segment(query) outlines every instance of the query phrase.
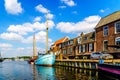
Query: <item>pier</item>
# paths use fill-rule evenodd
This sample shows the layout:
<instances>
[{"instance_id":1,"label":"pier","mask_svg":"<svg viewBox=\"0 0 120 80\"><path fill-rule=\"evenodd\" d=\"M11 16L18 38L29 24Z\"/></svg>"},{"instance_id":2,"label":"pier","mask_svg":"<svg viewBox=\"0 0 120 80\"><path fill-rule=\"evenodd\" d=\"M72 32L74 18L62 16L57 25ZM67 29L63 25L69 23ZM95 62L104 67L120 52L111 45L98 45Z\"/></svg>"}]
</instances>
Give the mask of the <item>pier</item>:
<instances>
[{"instance_id":1,"label":"pier","mask_svg":"<svg viewBox=\"0 0 120 80\"><path fill-rule=\"evenodd\" d=\"M91 69L96 69L97 71L98 67L99 60L95 60L85 59L86 60L82 59L78 59L80 60L74 59L65 59L59 60L61 59L56 59L55 65L58 66L72 67L78 68ZM104 60L104 63L107 64L111 64L120 65L120 59L114 59L112 60Z\"/></svg>"}]
</instances>

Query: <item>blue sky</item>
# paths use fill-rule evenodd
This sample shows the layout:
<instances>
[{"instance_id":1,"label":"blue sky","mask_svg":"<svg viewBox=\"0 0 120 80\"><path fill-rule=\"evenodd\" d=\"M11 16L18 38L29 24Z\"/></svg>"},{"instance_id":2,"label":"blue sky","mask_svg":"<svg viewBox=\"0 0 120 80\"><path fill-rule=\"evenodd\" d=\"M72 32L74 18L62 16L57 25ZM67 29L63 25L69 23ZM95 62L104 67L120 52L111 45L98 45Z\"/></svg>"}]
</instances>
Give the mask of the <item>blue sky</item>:
<instances>
[{"instance_id":1,"label":"blue sky","mask_svg":"<svg viewBox=\"0 0 120 80\"><path fill-rule=\"evenodd\" d=\"M101 18L106 16L116 11L120 10L120 0L0 0L0 50L2 54L3 57L7 57L24 56L32 55L33 53L32 44L33 46L33 35L35 32L36 36L37 46L37 50L44 50L45 48L45 35L46 35L45 30L46 26L45 28L46 15L48 17L49 21L48 20L49 30L49 46L55 42L57 40L66 36L70 37L68 38L73 38L77 36L82 32L87 33L95 30L94 29L94 28Z\"/></svg>"}]
</instances>

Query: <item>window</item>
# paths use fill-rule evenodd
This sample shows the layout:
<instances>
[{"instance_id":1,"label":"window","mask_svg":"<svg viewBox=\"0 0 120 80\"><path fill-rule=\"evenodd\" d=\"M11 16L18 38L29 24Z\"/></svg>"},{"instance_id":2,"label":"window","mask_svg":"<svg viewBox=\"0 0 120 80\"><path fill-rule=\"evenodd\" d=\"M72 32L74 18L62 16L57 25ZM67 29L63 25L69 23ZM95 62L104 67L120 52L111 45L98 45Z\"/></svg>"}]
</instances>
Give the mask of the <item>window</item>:
<instances>
[{"instance_id":1,"label":"window","mask_svg":"<svg viewBox=\"0 0 120 80\"><path fill-rule=\"evenodd\" d=\"M77 38L78 44L81 43L81 38Z\"/></svg>"},{"instance_id":2,"label":"window","mask_svg":"<svg viewBox=\"0 0 120 80\"><path fill-rule=\"evenodd\" d=\"M103 32L104 36L106 36L108 35L108 26L105 26L103 29L104 34Z\"/></svg>"},{"instance_id":3,"label":"window","mask_svg":"<svg viewBox=\"0 0 120 80\"><path fill-rule=\"evenodd\" d=\"M60 49L62 47L60 43L59 46Z\"/></svg>"},{"instance_id":4,"label":"window","mask_svg":"<svg viewBox=\"0 0 120 80\"><path fill-rule=\"evenodd\" d=\"M94 45L95 44L91 43L89 45L89 52L94 51Z\"/></svg>"},{"instance_id":5,"label":"window","mask_svg":"<svg viewBox=\"0 0 120 80\"><path fill-rule=\"evenodd\" d=\"M63 50L63 54L66 54L68 52L65 50Z\"/></svg>"},{"instance_id":6,"label":"window","mask_svg":"<svg viewBox=\"0 0 120 80\"><path fill-rule=\"evenodd\" d=\"M84 44L83 47L83 52L85 52L86 48Z\"/></svg>"},{"instance_id":7,"label":"window","mask_svg":"<svg viewBox=\"0 0 120 80\"><path fill-rule=\"evenodd\" d=\"M120 21L116 23L115 24L115 29L116 31L114 32L119 33L120 33Z\"/></svg>"},{"instance_id":8,"label":"window","mask_svg":"<svg viewBox=\"0 0 120 80\"><path fill-rule=\"evenodd\" d=\"M87 40L87 37L84 37L84 40Z\"/></svg>"},{"instance_id":9,"label":"window","mask_svg":"<svg viewBox=\"0 0 120 80\"><path fill-rule=\"evenodd\" d=\"M120 37L118 37L114 40L116 41L116 45L120 46Z\"/></svg>"},{"instance_id":10,"label":"window","mask_svg":"<svg viewBox=\"0 0 120 80\"><path fill-rule=\"evenodd\" d=\"M70 53L72 53L72 48L70 48Z\"/></svg>"},{"instance_id":11,"label":"window","mask_svg":"<svg viewBox=\"0 0 120 80\"><path fill-rule=\"evenodd\" d=\"M107 51L108 49L107 44L108 46L108 41L104 41L104 51Z\"/></svg>"},{"instance_id":12,"label":"window","mask_svg":"<svg viewBox=\"0 0 120 80\"><path fill-rule=\"evenodd\" d=\"M82 46L80 44L79 49L79 53L83 52L82 51Z\"/></svg>"},{"instance_id":13,"label":"window","mask_svg":"<svg viewBox=\"0 0 120 80\"><path fill-rule=\"evenodd\" d=\"M73 44L73 40L70 40L70 44Z\"/></svg>"}]
</instances>

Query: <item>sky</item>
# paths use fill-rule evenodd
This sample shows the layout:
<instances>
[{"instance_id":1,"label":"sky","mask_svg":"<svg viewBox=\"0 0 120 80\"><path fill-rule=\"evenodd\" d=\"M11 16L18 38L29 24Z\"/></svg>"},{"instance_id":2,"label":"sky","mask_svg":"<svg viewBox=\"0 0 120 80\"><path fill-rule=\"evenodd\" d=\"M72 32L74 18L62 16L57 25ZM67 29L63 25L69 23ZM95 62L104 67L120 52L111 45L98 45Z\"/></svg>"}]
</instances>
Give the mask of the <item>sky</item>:
<instances>
[{"instance_id":1,"label":"sky","mask_svg":"<svg viewBox=\"0 0 120 80\"><path fill-rule=\"evenodd\" d=\"M8 57L27 56L32 56L33 54L33 36L35 32L36 42L37 52L45 50L46 32L46 16L48 19L48 25L49 29L48 34L48 41L49 47L57 40L66 36L67 36L71 39L77 37L81 32L86 33L92 32L99 21L102 18L116 11L120 10L120 0L0 0L0 50L2 57Z\"/></svg>"}]
</instances>

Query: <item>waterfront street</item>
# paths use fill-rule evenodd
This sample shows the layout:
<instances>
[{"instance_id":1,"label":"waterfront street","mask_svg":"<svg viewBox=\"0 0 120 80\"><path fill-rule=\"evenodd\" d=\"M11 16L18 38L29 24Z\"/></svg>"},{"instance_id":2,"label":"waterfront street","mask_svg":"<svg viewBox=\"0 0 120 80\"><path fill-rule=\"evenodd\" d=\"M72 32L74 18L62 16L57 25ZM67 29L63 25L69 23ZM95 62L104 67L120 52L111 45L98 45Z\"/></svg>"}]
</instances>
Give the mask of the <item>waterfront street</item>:
<instances>
[{"instance_id":1,"label":"waterfront street","mask_svg":"<svg viewBox=\"0 0 120 80\"><path fill-rule=\"evenodd\" d=\"M97 74L100 73L96 70L87 70L75 68L65 67L60 66L52 67L47 67L32 65L27 63L27 61L5 61L1 63L0 64L0 80L104 80L102 79L109 80L107 79L112 80L116 80L109 77L105 77L105 75L103 76L104 75L100 76Z\"/></svg>"}]
</instances>

